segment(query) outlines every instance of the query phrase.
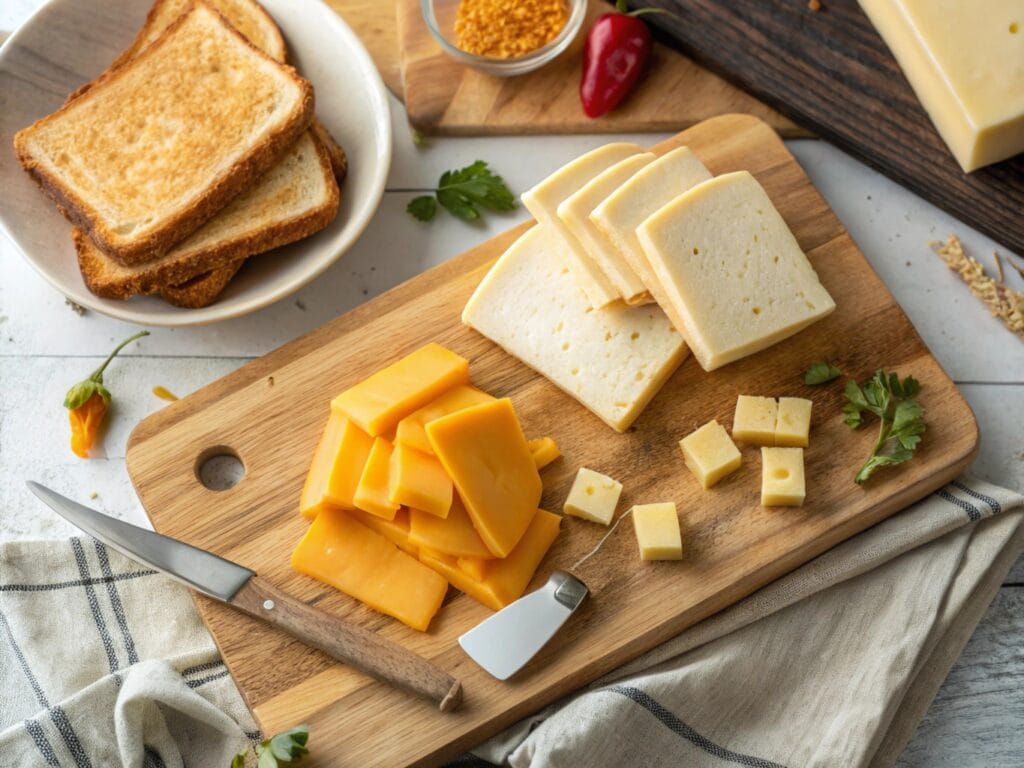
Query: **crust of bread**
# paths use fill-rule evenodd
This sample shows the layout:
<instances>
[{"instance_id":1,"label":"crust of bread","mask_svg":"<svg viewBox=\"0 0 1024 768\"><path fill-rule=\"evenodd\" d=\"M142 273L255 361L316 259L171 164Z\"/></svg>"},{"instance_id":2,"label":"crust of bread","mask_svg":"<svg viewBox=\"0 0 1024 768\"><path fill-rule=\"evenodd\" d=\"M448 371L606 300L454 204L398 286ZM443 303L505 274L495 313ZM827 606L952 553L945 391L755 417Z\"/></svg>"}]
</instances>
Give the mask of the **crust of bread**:
<instances>
[{"instance_id":1,"label":"crust of bread","mask_svg":"<svg viewBox=\"0 0 1024 768\"><path fill-rule=\"evenodd\" d=\"M75 102L68 102L58 110L16 134L14 144L19 161L45 192L66 214L71 222L84 231L108 254L127 265L139 264L156 258L203 224L275 163L310 125L314 111L314 98L312 85L289 66L276 61L251 43L216 10L202 0L194 0L190 10L168 27L162 35L135 58L115 68L88 89L91 95L107 87L137 63L155 54L173 32L184 23L195 6L203 5L223 21L231 34L259 56L286 70L287 75L299 89L301 96L286 124L282 128L253 147L230 169L213 182L204 195L165 220L161 226L127 242L119 238L99 221L94 209L40 164L26 147L27 132L62 115Z\"/></svg>"},{"instance_id":2,"label":"crust of bread","mask_svg":"<svg viewBox=\"0 0 1024 768\"><path fill-rule=\"evenodd\" d=\"M180 284L167 286L161 289L159 293L161 298L172 305L183 308L196 309L208 306L215 302L231 280L244 263L245 259L240 259L226 266L196 276Z\"/></svg>"},{"instance_id":3,"label":"crust of bread","mask_svg":"<svg viewBox=\"0 0 1024 768\"><path fill-rule=\"evenodd\" d=\"M346 153L329 132L319 119L315 117L311 125L312 132L327 151L337 184L342 184L348 173L348 161Z\"/></svg>"},{"instance_id":4,"label":"crust of bread","mask_svg":"<svg viewBox=\"0 0 1024 768\"><path fill-rule=\"evenodd\" d=\"M231 241L219 243L212 247L189 254L179 259L164 259L154 263L151 267L139 269L119 280L105 280L101 255L86 231L76 226L72 233L81 273L88 289L99 297L114 299L127 299L134 295L161 292L164 287L178 285L206 273L309 236L323 229L335 218L340 202L340 193L331 168L328 153L318 140L314 140L321 162L325 183L329 191L329 201L316 209L282 222L255 230Z\"/></svg>"}]
</instances>

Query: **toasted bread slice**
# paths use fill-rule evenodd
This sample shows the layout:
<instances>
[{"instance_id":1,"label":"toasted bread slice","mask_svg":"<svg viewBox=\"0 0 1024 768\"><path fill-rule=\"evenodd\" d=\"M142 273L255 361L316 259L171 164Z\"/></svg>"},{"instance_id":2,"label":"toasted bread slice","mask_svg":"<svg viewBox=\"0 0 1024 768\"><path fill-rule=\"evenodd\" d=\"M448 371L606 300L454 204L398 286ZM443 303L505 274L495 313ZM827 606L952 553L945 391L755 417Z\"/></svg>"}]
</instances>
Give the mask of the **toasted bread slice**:
<instances>
[{"instance_id":1,"label":"toasted bread slice","mask_svg":"<svg viewBox=\"0 0 1024 768\"><path fill-rule=\"evenodd\" d=\"M15 147L21 164L91 237L108 253L128 265L157 257L203 224L284 155L308 126L313 116L313 87L292 69L263 54L202 0L198 1L142 53L94 83L85 94L15 135Z\"/></svg>"},{"instance_id":2,"label":"toasted bread slice","mask_svg":"<svg viewBox=\"0 0 1024 768\"><path fill-rule=\"evenodd\" d=\"M161 298L172 305L184 308L202 308L214 303L244 263L245 259L240 259L226 266L200 274L179 284L166 286L159 291Z\"/></svg>"},{"instance_id":3,"label":"toasted bread slice","mask_svg":"<svg viewBox=\"0 0 1024 768\"><path fill-rule=\"evenodd\" d=\"M100 297L122 299L133 295L154 293L189 280L200 274L225 267L237 261L308 236L327 226L336 214L340 197L327 152L311 132L306 132L285 158L271 169L257 184L234 200L217 216L157 260L139 265L123 265L96 246L84 230L75 227L73 234L81 272L88 288Z\"/></svg>"}]
</instances>

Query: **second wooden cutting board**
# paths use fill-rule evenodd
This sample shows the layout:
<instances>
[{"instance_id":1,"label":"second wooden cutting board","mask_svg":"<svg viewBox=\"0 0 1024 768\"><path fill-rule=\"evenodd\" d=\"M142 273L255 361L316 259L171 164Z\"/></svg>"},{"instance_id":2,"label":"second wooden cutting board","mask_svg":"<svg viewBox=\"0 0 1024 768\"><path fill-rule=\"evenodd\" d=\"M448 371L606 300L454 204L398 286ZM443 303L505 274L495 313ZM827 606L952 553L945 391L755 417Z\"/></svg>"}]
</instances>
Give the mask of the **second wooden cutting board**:
<instances>
[{"instance_id":1,"label":"second wooden cutting board","mask_svg":"<svg viewBox=\"0 0 1024 768\"><path fill-rule=\"evenodd\" d=\"M977 428L971 411L779 138L766 124L750 116L730 115L707 121L656 147L657 152L688 143L715 174L746 168L763 184L838 304L834 314L784 343L708 374L687 359L626 435L618 435L553 385L459 322L461 308L495 258L527 224L439 266L151 416L132 432L126 459L133 483L157 530L242 563L309 605L352 619L429 658L465 685L465 706L453 715L440 714L432 704L381 685L253 619L204 598L196 600L234 678L266 734L308 722L317 767L440 765L522 718L642 653L960 475L977 450ZM620 479L626 485L619 512L638 502L676 501L682 520L685 556L682 562L642 563L628 522L578 572L593 595L545 649L521 672L504 684L489 677L462 653L456 638L491 613L464 595L451 595L427 633L416 632L289 568L290 553L308 525L296 510L299 492L334 395L402 354L435 340L470 359L473 382L495 395L511 397L529 436L552 435L565 457L544 471L543 507L559 511L578 467L587 466ZM760 464L758 448L744 448L742 468L710 492L703 491L685 467L676 441L711 418L730 425L737 394L808 396L815 401L811 445L807 452L808 500L803 508L769 509L759 506ZM842 384L805 388L800 373L816 359L830 359L852 378L864 379L879 367L919 378L929 431L914 460L859 487L852 477L872 447L877 426L853 433L841 422ZM606 529L568 517L532 586L591 551ZM241 457L246 475L236 487L218 493L199 483L197 469L207 457L225 452Z\"/></svg>"}]
</instances>

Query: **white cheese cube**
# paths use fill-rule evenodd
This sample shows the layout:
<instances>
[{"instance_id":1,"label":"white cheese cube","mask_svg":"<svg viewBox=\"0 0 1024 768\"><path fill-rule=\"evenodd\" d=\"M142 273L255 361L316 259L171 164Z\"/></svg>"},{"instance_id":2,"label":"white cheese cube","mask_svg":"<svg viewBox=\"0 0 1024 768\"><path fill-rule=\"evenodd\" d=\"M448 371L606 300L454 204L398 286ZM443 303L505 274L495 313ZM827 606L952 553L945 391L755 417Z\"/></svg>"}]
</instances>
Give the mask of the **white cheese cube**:
<instances>
[{"instance_id":1,"label":"white cheese cube","mask_svg":"<svg viewBox=\"0 0 1024 768\"><path fill-rule=\"evenodd\" d=\"M586 468L580 468L578 472L563 508L565 513L608 526L612 519L623 488L621 483L605 475Z\"/></svg>"},{"instance_id":2,"label":"white cheese cube","mask_svg":"<svg viewBox=\"0 0 1024 768\"><path fill-rule=\"evenodd\" d=\"M716 420L712 420L680 441L685 463L698 480L704 489L709 489L724 477L739 468L741 464L741 454L725 430Z\"/></svg>"},{"instance_id":3,"label":"white cheese cube","mask_svg":"<svg viewBox=\"0 0 1024 768\"><path fill-rule=\"evenodd\" d=\"M811 400L800 398L783 397L779 399L774 445L779 446L808 447L812 404Z\"/></svg>"},{"instance_id":4,"label":"white cheese cube","mask_svg":"<svg viewBox=\"0 0 1024 768\"><path fill-rule=\"evenodd\" d=\"M554 237L561 238L570 255L572 268L591 307L599 309L618 299L619 293L611 282L591 259L580 257L585 253L582 246L557 215L559 205L607 168L628 157L645 152L639 145L624 143L611 143L593 150L577 158L553 173L521 196L522 202L539 223L547 227Z\"/></svg>"},{"instance_id":5,"label":"white cheese cube","mask_svg":"<svg viewBox=\"0 0 1024 768\"><path fill-rule=\"evenodd\" d=\"M666 296L666 313L681 325L680 329L702 367L709 371L777 343L832 312L835 306L798 243L760 184L745 170L720 176L699 184L648 218L636 232Z\"/></svg>"},{"instance_id":6,"label":"white cheese cube","mask_svg":"<svg viewBox=\"0 0 1024 768\"><path fill-rule=\"evenodd\" d=\"M681 337L656 304L629 308L620 302L601 311L590 311L590 304L576 282L563 242L538 225L522 235L494 265L477 288L464 309L461 320L552 381L617 431L625 431L685 357L687 349Z\"/></svg>"},{"instance_id":7,"label":"white cheese cube","mask_svg":"<svg viewBox=\"0 0 1024 768\"><path fill-rule=\"evenodd\" d=\"M761 505L766 506L801 506L805 498L805 480L803 448L795 447L762 447L762 476Z\"/></svg>"},{"instance_id":8,"label":"white cheese cube","mask_svg":"<svg viewBox=\"0 0 1024 768\"><path fill-rule=\"evenodd\" d=\"M665 154L641 169L596 207L590 217L611 241L626 262L620 269L631 269L651 294L662 304L660 288L636 234L636 229L652 214L694 186L712 177L708 170L688 147L680 147Z\"/></svg>"},{"instance_id":9,"label":"white cheese cube","mask_svg":"<svg viewBox=\"0 0 1024 768\"><path fill-rule=\"evenodd\" d=\"M751 445L774 445L778 411L778 404L774 398L739 395L735 409L732 436L734 440L738 440Z\"/></svg>"},{"instance_id":10,"label":"white cheese cube","mask_svg":"<svg viewBox=\"0 0 1024 768\"><path fill-rule=\"evenodd\" d=\"M682 560L681 530L675 503L656 503L633 506L632 513L635 531L642 561L670 560Z\"/></svg>"},{"instance_id":11,"label":"white cheese cube","mask_svg":"<svg viewBox=\"0 0 1024 768\"><path fill-rule=\"evenodd\" d=\"M1024 4L1019 0L986 0L980 3L963 0L859 0L862 7L888 45L928 114L961 167L967 172L1010 157L1024 151Z\"/></svg>"},{"instance_id":12,"label":"white cheese cube","mask_svg":"<svg viewBox=\"0 0 1024 768\"><path fill-rule=\"evenodd\" d=\"M559 205L557 212L559 217L583 248L582 257L593 260L614 285L620 296L628 303L639 303L643 296L649 298L646 288L637 275L630 269L614 244L589 218L596 207L638 171L655 159L655 155L647 152L626 158L602 172Z\"/></svg>"}]
</instances>

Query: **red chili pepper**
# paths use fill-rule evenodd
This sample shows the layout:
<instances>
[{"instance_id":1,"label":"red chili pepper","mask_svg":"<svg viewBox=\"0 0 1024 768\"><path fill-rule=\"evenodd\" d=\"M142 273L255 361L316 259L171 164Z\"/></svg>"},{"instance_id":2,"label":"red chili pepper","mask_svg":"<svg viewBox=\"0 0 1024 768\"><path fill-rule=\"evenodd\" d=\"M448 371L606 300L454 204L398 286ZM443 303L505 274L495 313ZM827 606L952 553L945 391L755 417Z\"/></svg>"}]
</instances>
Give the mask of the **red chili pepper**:
<instances>
[{"instance_id":1,"label":"red chili pepper","mask_svg":"<svg viewBox=\"0 0 1024 768\"><path fill-rule=\"evenodd\" d=\"M620 1L617 5L620 11L601 15L595 21L587 36L583 54L583 68L580 86L580 98L585 113L592 119L603 115L618 105L636 84L650 56L653 46L652 35L647 25L636 16L640 13L661 10L657 9L642 9L629 13L625 13L625 3Z\"/></svg>"}]
</instances>

